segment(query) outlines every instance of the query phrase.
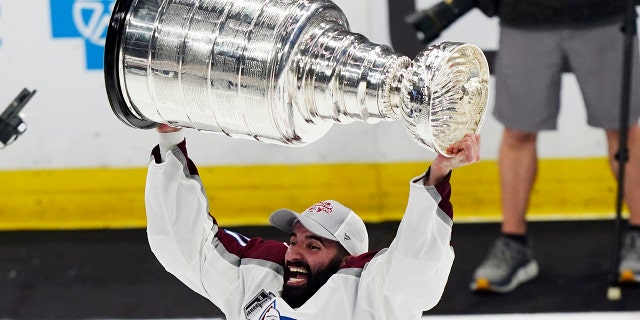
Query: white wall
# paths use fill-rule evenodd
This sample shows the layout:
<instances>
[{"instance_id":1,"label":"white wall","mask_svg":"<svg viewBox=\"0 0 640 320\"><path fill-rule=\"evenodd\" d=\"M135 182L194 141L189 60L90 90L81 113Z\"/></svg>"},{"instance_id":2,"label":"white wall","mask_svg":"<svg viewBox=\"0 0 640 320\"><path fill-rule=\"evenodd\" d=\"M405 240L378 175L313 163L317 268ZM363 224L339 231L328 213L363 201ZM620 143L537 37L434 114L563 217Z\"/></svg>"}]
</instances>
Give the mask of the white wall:
<instances>
[{"instance_id":1,"label":"white wall","mask_svg":"<svg viewBox=\"0 0 640 320\"><path fill-rule=\"evenodd\" d=\"M108 15L97 11L95 25L88 19L76 29L84 30L85 38L79 35L66 38L53 37L53 27L49 0L0 0L0 109L4 109L24 87L38 91L23 111L29 128L15 143L0 151L0 170L87 167L137 167L146 165L149 150L155 142L155 131L130 128L120 122L112 112L105 93L102 70L87 70L86 44L90 34L100 34L96 38L103 41L105 26L100 24ZM285 147L187 130L193 157L201 164L297 163L308 162L355 162L431 160L433 153L418 146L405 132L400 122L371 125L359 123L334 126L327 136L314 144L301 148ZM566 75L562 101L564 107L558 132L543 134L540 154L544 157L583 157L604 155L604 139L601 134L585 126L582 102L575 81L571 75ZM341 0L336 2L345 11L354 32L362 33L377 43L389 43L386 9L387 0ZM484 49L495 49L497 45L497 21L483 16L477 9L462 18L443 34L439 41L451 40L475 43ZM489 114L482 129L483 139L482 154L485 159L495 159L501 128ZM108 8L109 0L52 0L55 8L70 8L75 3ZM424 7L437 1L424 1Z\"/></svg>"}]
</instances>

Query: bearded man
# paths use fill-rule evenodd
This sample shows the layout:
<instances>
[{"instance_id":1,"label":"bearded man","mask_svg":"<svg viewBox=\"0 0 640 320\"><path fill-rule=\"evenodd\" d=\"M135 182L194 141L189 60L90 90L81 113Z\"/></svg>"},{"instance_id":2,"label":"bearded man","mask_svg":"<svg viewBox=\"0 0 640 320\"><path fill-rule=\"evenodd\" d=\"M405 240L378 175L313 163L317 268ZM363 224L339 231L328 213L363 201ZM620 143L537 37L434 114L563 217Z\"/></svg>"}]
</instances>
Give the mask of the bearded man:
<instances>
[{"instance_id":1,"label":"bearded man","mask_svg":"<svg viewBox=\"0 0 640 320\"><path fill-rule=\"evenodd\" d=\"M447 149L449 156L437 155L427 172L411 180L408 204L395 238L387 249L368 252L368 236L365 224L358 215L338 201L326 200L314 204L300 214L288 209L280 209L271 214L269 223L290 234L288 243L260 238L248 238L220 227L209 211L209 205L194 163L188 158L184 136L180 130L163 124L159 127L160 143L152 150L152 160L149 166L145 193L149 242L152 250L164 267L190 288L210 300L231 320L296 319L300 320L329 319L421 319L422 312L435 306L443 293L454 257L450 243L453 213L450 201L450 174L452 169L478 161L480 136L470 133Z\"/></svg>"}]
</instances>

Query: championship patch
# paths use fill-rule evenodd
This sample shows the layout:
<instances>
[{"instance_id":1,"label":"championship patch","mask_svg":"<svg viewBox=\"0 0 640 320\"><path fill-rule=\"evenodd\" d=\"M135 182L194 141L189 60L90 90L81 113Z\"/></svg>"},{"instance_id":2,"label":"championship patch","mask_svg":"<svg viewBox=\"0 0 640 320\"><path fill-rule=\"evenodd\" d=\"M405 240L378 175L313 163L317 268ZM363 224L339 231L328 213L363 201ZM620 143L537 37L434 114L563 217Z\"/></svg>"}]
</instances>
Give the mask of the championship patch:
<instances>
[{"instance_id":1,"label":"championship patch","mask_svg":"<svg viewBox=\"0 0 640 320\"><path fill-rule=\"evenodd\" d=\"M267 292L263 289L244 307L244 311L246 319L251 319L265 307L266 307L269 302L274 298L275 298L275 294L271 292Z\"/></svg>"}]
</instances>

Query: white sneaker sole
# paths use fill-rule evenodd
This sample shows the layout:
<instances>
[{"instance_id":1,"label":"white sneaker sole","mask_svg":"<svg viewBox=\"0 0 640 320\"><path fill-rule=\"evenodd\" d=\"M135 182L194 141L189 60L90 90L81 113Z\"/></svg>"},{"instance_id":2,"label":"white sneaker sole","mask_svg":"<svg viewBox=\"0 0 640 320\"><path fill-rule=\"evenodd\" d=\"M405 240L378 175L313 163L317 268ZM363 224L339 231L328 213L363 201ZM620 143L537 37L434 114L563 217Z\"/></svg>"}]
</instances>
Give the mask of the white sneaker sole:
<instances>
[{"instance_id":1,"label":"white sneaker sole","mask_svg":"<svg viewBox=\"0 0 640 320\"><path fill-rule=\"evenodd\" d=\"M471 285L471 289L474 291L488 291L500 293L506 293L511 291L521 284L528 281L534 279L538 275L539 271L539 267L536 261L532 259L532 261L518 270L512 279L512 281L507 284L503 286L497 286L486 279L482 278L476 279Z\"/></svg>"}]
</instances>

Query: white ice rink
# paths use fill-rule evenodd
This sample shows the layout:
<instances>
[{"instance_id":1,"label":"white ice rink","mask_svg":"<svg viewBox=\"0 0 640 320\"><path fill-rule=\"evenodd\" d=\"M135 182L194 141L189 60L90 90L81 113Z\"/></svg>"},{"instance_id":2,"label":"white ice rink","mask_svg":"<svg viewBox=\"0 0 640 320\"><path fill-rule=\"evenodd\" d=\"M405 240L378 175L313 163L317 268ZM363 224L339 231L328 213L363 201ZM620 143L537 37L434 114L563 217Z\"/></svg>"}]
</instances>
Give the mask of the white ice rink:
<instances>
[{"instance_id":1,"label":"white ice rink","mask_svg":"<svg viewBox=\"0 0 640 320\"><path fill-rule=\"evenodd\" d=\"M633 312L596 312L574 313L550 313L516 314L497 314L475 315L463 315L441 316L426 316L422 319L439 320L490 320L488 319L495 320L640 320L640 311L635 311Z\"/></svg>"},{"instance_id":2,"label":"white ice rink","mask_svg":"<svg viewBox=\"0 0 640 320\"><path fill-rule=\"evenodd\" d=\"M425 316L421 319L428 320L512 320L640 320L640 311L633 311L631 312L591 312L569 313L526 313L509 314L455 315L441 315ZM206 319L188 319L191 320L225 320L221 318L208 318ZM147 319L150 320L159 320L157 319ZM172 319L164 319L168 320Z\"/></svg>"}]
</instances>

